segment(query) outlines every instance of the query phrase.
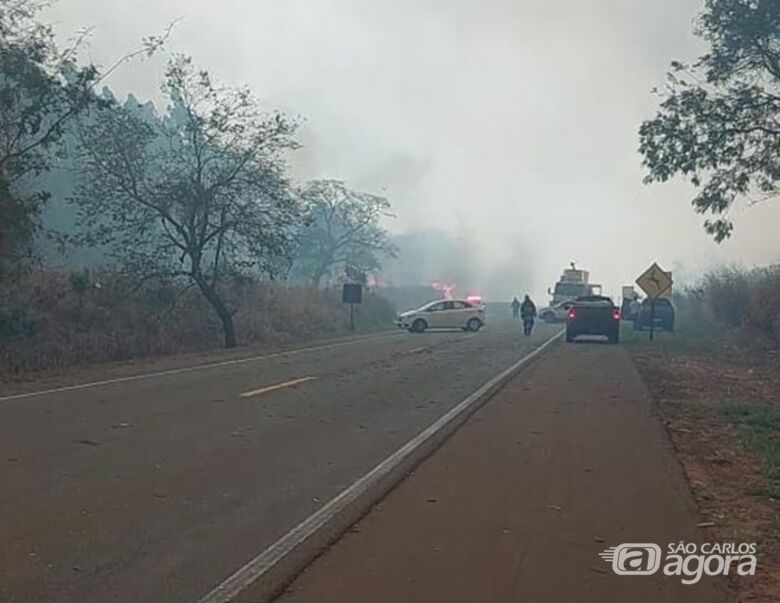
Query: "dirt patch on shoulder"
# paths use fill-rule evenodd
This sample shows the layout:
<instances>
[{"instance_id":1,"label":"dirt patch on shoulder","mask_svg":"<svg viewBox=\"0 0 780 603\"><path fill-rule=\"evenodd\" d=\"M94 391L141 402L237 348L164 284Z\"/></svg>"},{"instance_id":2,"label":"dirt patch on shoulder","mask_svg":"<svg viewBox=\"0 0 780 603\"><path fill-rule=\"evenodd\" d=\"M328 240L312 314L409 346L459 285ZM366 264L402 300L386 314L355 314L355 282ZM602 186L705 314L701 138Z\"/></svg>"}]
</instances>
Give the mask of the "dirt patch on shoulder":
<instances>
[{"instance_id":1,"label":"dirt patch on shoulder","mask_svg":"<svg viewBox=\"0 0 780 603\"><path fill-rule=\"evenodd\" d=\"M742 426L729 419L728 409L740 405L749 408L761 407L780 412L780 376L759 362L730 354L727 348L715 351L676 349L660 345L653 347L643 345L632 348L634 361L656 400L663 420L701 511L713 525L708 530L708 538L714 542L754 542L758 544L759 562L756 576L732 577L733 584L740 594L740 601L777 602L780 597L780 505L770 482L776 477L770 461L748 444L752 435Z\"/></svg>"}]
</instances>

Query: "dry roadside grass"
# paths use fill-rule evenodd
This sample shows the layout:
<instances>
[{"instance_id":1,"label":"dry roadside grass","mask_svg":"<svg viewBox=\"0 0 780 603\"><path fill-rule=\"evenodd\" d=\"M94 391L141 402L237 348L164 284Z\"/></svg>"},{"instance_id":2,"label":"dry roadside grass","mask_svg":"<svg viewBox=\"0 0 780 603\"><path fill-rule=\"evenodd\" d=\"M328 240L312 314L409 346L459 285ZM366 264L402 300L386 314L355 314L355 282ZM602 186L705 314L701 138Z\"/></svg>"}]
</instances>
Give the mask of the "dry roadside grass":
<instances>
[{"instance_id":1,"label":"dry roadside grass","mask_svg":"<svg viewBox=\"0 0 780 603\"><path fill-rule=\"evenodd\" d=\"M221 327L213 311L197 291L177 283L150 281L140 283L135 279L106 271L78 272L54 269L47 269L29 274L10 285L0 287L0 382L39 378L38 374L106 363L151 362L166 366L176 362L171 357L184 354L219 355L223 340ZM263 349L348 335L348 313L338 288L318 289L313 287L235 278L225 284L224 297L233 312L239 345L245 349ZM355 311L357 328L365 333L392 326L394 310L392 303L370 291Z\"/></svg>"},{"instance_id":2,"label":"dry roadside grass","mask_svg":"<svg viewBox=\"0 0 780 603\"><path fill-rule=\"evenodd\" d=\"M774 603L780 600L780 474L775 464L780 438L780 372L776 357L767 353L745 352L743 348L712 341L697 346L665 334L651 345L638 336L628 337L627 346L640 372L653 394L696 501L705 517L714 524L707 532L707 540L722 542L757 542L759 554L757 575L753 577L731 577L741 601ZM778 418L777 423L765 421L766 417Z\"/></svg>"}]
</instances>

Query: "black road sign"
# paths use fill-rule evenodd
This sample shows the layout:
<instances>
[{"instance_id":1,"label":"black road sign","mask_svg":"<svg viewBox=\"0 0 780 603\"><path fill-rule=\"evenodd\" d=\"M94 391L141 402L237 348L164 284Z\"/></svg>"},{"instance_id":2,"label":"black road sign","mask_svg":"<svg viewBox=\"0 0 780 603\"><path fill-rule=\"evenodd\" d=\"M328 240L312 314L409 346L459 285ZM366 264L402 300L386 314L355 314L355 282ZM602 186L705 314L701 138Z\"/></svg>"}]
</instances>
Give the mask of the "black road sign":
<instances>
[{"instance_id":1,"label":"black road sign","mask_svg":"<svg viewBox=\"0 0 780 603\"><path fill-rule=\"evenodd\" d=\"M342 299L343 303L354 304L362 304L362 285L358 283L348 283L343 285Z\"/></svg>"}]
</instances>

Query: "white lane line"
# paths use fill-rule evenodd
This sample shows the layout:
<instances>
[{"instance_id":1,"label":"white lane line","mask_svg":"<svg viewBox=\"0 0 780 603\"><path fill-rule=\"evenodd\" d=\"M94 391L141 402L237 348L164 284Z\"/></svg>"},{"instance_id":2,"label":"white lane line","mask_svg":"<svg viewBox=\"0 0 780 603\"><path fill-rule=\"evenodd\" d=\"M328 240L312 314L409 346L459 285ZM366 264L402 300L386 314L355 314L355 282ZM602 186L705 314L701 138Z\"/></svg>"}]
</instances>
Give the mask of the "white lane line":
<instances>
[{"instance_id":1,"label":"white lane line","mask_svg":"<svg viewBox=\"0 0 780 603\"><path fill-rule=\"evenodd\" d=\"M161 371L97 381L74 385L9 395L0 397L0 402L91 388L100 386L166 376L202 370L246 363L296 355L304 353L348 346L381 339L396 337L404 333L391 333L393 334L368 337L353 340L278 352L270 354L203 364Z\"/></svg>"},{"instance_id":2,"label":"white lane line","mask_svg":"<svg viewBox=\"0 0 780 603\"><path fill-rule=\"evenodd\" d=\"M368 489L377 484L397 466L428 440L433 437L494 387L511 377L517 370L548 347L563 335L564 331L559 332L496 376L492 378L469 396L339 494L235 572L198 601L198 603L229 603L245 589L262 577L277 563L330 521L349 505L365 493Z\"/></svg>"},{"instance_id":3,"label":"white lane line","mask_svg":"<svg viewBox=\"0 0 780 603\"><path fill-rule=\"evenodd\" d=\"M240 397L245 398L257 396L279 390L291 387L314 380L315 377L308 376L310 377L305 377L294 379L284 382L262 387L257 389L244 392L240 394Z\"/></svg>"}]
</instances>

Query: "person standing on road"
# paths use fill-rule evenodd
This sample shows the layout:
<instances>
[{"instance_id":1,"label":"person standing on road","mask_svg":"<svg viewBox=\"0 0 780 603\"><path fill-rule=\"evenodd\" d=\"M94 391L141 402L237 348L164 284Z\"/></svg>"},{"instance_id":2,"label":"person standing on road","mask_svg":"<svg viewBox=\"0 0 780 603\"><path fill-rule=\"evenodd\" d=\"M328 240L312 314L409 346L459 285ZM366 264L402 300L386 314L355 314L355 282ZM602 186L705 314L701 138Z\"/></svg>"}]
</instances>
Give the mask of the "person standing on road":
<instances>
[{"instance_id":1,"label":"person standing on road","mask_svg":"<svg viewBox=\"0 0 780 603\"><path fill-rule=\"evenodd\" d=\"M526 294L520 308L520 313L523 323L524 336L529 336L531 333L534 325L534 321L537 315L537 310L535 305L530 296Z\"/></svg>"},{"instance_id":2,"label":"person standing on road","mask_svg":"<svg viewBox=\"0 0 780 603\"><path fill-rule=\"evenodd\" d=\"M521 303L516 295L511 303L513 319L519 319L520 313L520 309Z\"/></svg>"}]
</instances>

